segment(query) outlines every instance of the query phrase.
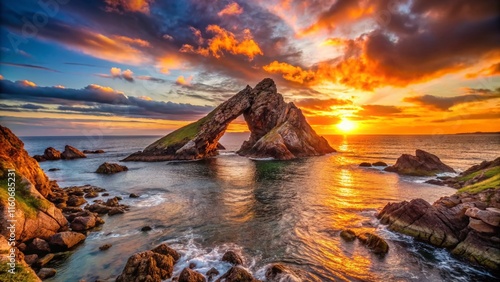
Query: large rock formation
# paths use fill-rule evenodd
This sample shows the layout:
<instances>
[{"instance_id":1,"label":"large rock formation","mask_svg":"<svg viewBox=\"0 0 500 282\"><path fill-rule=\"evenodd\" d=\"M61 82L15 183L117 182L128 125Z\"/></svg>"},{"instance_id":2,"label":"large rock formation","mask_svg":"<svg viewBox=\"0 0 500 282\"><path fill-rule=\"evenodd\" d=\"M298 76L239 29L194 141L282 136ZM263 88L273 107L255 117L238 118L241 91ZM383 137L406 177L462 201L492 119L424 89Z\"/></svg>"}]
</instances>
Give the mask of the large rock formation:
<instances>
[{"instance_id":1,"label":"large rock formation","mask_svg":"<svg viewBox=\"0 0 500 282\"><path fill-rule=\"evenodd\" d=\"M335 151L324 138L317 135L307 122L300 110L292 103L285 103L281 94L277 93L276 85L273 80L267 78L262 81L253 89L249 86L219 106L202 119L181 128L171 133L150 145L144 151L135 153L124 159L126 161L155 161L178 160L192 160L205 158L217 155L218 142L231 122L243 113L251 133L250 139L244 143L238 153L245 156L254 157L272 157L278 159L291 159L299 157L321 155Z\"/></svg>"},{"instance_id":2,"label":"large rock formation","mask_svg":"<svg viewBox=\"0 0 500 282\"><path fill-rule=\"evenodd\" d=\"M408 154L404 154L398 158L396 164L385 168L384 171L395 172L401 174L407 175L422 176L432 176L442 172L455 172L455 170L442 162L437 156L422 150L416 149L416 157Z\"/></svg>"},{"instance_id":3,"label":"large rock formation","mask_svg":"<svg viewBox=\"0 0 500 282\"><path fill-rule=\"evenodd\" d=\"M378 215L382 224L387 224L389 229L401 233L412 236L422 241L427 242L433 245L450 249L453 254L459 255L474 263L479 264L498 271L500 267L500 240L498 236L500 232L500 189L488 189L476 194L472 194L465 192L441 198L432 205L421 199L415 199L408 202L388 203Z\"/></svg>"},{"instance_id":4,"label":"large rock formation","mask_svg":"<svg viewBox=\"0 0 500 282\"><path fill-rule=\"evenodd\" d=\"M0 126L0 181L3 183L0 192L0 233L7 238L10 237L7 220L10 219L16 220L16 228L15 230L16 240L22 242L32 239L37 238L47 239L59 230L67 227L68 222L62 213L60 209L56 208L53 203L49 202L45 197L50 196L52 184L34 159L30 157L24 148L24 144L7 128ZM15 204L14 213L9 208L9 195L7 190L9 179L9 170L15 171Z\"/></svg>"}]
</instances>

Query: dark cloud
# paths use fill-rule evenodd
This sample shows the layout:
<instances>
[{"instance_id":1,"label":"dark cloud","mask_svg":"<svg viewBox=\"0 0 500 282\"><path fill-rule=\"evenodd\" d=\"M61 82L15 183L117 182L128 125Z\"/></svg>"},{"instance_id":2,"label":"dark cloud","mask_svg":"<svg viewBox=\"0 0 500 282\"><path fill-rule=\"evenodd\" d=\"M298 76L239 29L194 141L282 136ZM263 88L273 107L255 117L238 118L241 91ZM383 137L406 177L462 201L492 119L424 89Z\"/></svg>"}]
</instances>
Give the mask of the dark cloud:
<instances>
[{"instance_id":1,"label":"dark cloud","mask_svg":"<svg viewBox=\"0 0 500 282\"><path fill-rule=\"evenodd\" d=\"M0 80L0 98L3 100L32 102L43 104L58 105L58 111L65 111L83 113L95 113L111 115L169 119L176 120L183 120L196 118L205 115L214 108L210 106L200 106L188 104L158 101L130 96L128 97L122 93L107 87L96 85L90 85L82 89L70 89L54 87L40 87L29 81L20 81L14 82L7 80ZM25 104L24 109L34 109L36 105ZM23 108L23 105L16 108Z\"/></svg>"},{"instance_id":2,"label":"dark cloud","mask_svg":"<svg viewBox=\"0 0 500 282\"><path fill-rule=\"evenodd\" d=\"M37 111L41 109L47 109L46 107L39 105L31 104L11 105L4 104L0 104L0 110L7 111L21 112L24 111L28 110L29 111Z\"/></svg>"},{"instance_id":3,"label":"dark cloud","mask_svg":"<svg viewBox=\"0 0 500 282\"><path fill-rule=\"evenodd\" d=\"M41 66L28 64L15 63L7 62L0 62L1 65L4 65L18 67L28 68L41 70L53 72L59 72L59 71L49 68Z\"/></svg>"},{"instance_id":4,"label":"dark cloud","mask_svg":"<svg viewBox=\"0 0 500 282\"><path fill-rule=\"evenodd\" d=\"M445 111L457 105L483 101L500 98L500 88L496 89L495 91L487 89L475 89L469 88L465 90L470 94L448 97L441 97L432 95L428 95L407 97L404 98L403 101L415 104L426 108L432 110L438 110Z\"/></svg>"},{"instance_id":5,"label":"dark cloud","mask_svg":"<svg viewBox=\"0 0 500 282\"><path fill-rule=\"evenodd\" d=\"M443 122L451 121L470 120L484 120L493 119L498 120L500 116L500 111L496 110L498 111L470 114L466 114L454 116L442 119L434 120L432 122L440 123Z\"/></svg>"}]
</instances>

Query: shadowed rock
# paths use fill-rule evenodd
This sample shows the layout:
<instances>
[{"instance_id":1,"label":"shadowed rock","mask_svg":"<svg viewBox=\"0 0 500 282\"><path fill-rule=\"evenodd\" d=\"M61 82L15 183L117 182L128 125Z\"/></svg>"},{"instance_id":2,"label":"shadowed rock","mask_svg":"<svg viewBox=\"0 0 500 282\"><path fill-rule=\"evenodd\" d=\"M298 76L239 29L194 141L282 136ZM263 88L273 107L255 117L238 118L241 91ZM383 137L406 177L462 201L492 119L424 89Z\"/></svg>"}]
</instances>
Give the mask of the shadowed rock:
<instances>
[{"instance_id":1,"label":"shadowed rock","mask_svg":"<svg viewBox=\"0 0 500 282\"><path fill-rule=\"evenodd\" d=\"M77 149L69 145L66 145L65 148L64 152L61 155L61 159L69 160L72 159L82 158L86 158L85 154L80 151Z\"/></svg>"},{"instance_id":2,"label":"shadowed rock","mask_svg":"<svg viewBox=\"0 0 500 282\"><path fill-rule=\"evenodd\" d=\"M161 281L171 277L173 270L173 260L171 256L164 255L150 251L145 251L132 255L128 260L121 274L117 277L116 282L144 282Z\"/></svg>"},{"instance_id":3,"label":"shadowed rock","mask_svg":"<svg viewBox=\"0 0 500 282\"><path fill-rule=\"evenodd\" d=\"M184 268L180 274L179 277L179 282L205 282L206 280L206 278L202 275L188 268Z\"/></svg>"},{"instance_id":4,"label":"shadowed rock","mask_svg":"<svg viewBox=\"0 0 500 282\"><path fill-rule=\"evenodd\" d=\"M416 157L408 154L404 154L398 158L396 164L392 166L387 167L383 170L391 172L395 172L399 174L419 176L432 176L442 172L455 172L454 169L441 162L441 161L437 156L422 150L416 149Z\"/></svg>"},{"instance_id":5,"label":"shadowed rock","mask_svg":"<svg viewBox=\"0 0 500 282\"><path fill-rule=\"evenodd\" d=\"M128 171L128 168L125 166L120 165L115 163L110 163L104 162L106 163L101 164L96 171L96 173L105 174L112 174L124 171Z\"/></svg>"},{"instance_id":6,"label":"shadowed rock","mask_svg":"<svg viewBox=\"0 0 500 282\"><path fill-rule=\"evenodd\" d=\"M249 85L244 89L228 100L220 105L205 117L195 122L181 128L171 133L150 145L141 152L134 153L123 160L126 161L156 161L179 160L194 160L214 156L221 147L218 141L222 136L230 123L239 116L243 114L251 133L250 139L243 144L238 153L244 156L260 158L292 159L300 157L321 155L335 151L324 138L317 135L307 122L301 111L292 103L285 103L281 94L278 93L273 80L268 78L261 81L253 90Z\"/></svg>"}]
</instances>

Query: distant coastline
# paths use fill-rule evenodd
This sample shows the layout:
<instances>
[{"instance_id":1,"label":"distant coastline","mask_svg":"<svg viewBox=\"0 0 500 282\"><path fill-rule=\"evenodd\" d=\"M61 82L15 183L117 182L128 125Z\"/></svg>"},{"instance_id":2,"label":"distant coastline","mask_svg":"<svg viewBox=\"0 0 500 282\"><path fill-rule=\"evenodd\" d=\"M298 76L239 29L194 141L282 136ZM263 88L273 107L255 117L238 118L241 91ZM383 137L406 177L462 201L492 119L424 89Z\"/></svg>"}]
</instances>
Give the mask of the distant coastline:
<instances>
[{"instance_id":1,"label":"distant coastline","mask_svg":"<svg viewBox=\"0 0 500 282\"><path fill-rule=\"evenodd\" d=\"M500 132L467 132L463 133L456 133L452 135L467 135L482 134L489 134L491 135L500 134Z\"/></svg>"}]
</instances>

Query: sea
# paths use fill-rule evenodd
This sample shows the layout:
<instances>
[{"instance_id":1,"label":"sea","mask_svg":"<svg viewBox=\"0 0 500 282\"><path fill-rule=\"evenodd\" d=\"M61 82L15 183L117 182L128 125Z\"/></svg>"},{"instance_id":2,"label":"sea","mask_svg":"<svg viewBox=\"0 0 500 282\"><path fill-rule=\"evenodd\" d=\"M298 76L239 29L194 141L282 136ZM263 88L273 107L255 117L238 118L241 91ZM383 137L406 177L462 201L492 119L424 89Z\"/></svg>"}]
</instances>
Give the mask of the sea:
<instances>
[{"instance_id":1,"label":"sea","mask_svg":"<svg viewBox=\"0 0 500 282\"><path fill-rule=\"evenodd\" d=\"M500 136L487 134L402 136L394 135L375 136L369 135L324 136L338 152L322 156L286 161L244 158L235 153L244 140L248 138L248 133L226 133L220 141L226 148L218 156L200 161L180 162L126 162L129 171L110 175L102 175L94 172L102 162L117 162L157 140L161 136L105 136L51 137L21 137L30 155L43 154L44 148L53 147L62 152L67 144L82 150L104 149L105 154L88 154L86 159L50 161L39 163L51 180L57 180L61 187L78 186L88 184L105 188L113 196L123 196L122 204L130 205L130 211L124 214L103 217L105 224L89 233L85 242L69 252L60 255L47 266L57 269L57 275L45 281L113 281L122 271L129 257L135 253L151 249L161 243L167 243L183 255L175 266L174 277L183 269L194 262L194 270L204 273L214 267L222 274L232 266L219 260L226 250L234 250L243 256L245 268L259 279L264 279L266 267L274 263L281 263L294 270L296 281L498 281L499 277L480 267L475 267L451 255L447 250L433 247L407 236L392 232L378 222L376 215L387 203L422 198L431 203L442 197L456 193L455 189L423 183L430 178L402 176L384 171L380 168L361 168L360 163L382 161L392 165L401 154L414 154L418 148L435 154L458 172L486 160L492 160L500 155ZM339 236L340 231L348 228L360 232L374 232L388 241L390 251L384 256L375 255L357 241L345 242ZM100 252L99 245L112 244L112 248ZM140 231L145 225L153 228L148 232ZM140 194L140 198L129 198L130 193ZM48 171L57 167L59 171Z\"/></svg>"}]
</instances>

